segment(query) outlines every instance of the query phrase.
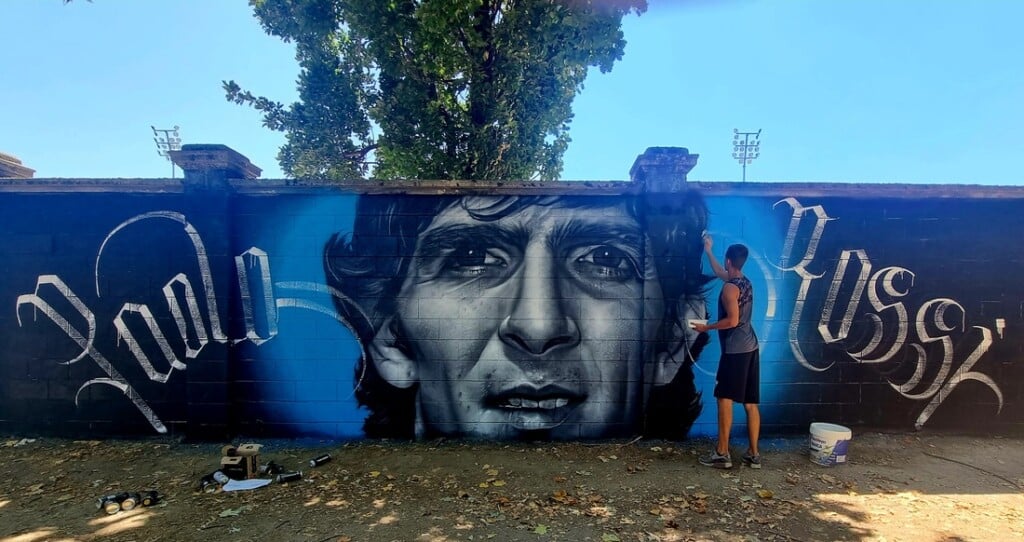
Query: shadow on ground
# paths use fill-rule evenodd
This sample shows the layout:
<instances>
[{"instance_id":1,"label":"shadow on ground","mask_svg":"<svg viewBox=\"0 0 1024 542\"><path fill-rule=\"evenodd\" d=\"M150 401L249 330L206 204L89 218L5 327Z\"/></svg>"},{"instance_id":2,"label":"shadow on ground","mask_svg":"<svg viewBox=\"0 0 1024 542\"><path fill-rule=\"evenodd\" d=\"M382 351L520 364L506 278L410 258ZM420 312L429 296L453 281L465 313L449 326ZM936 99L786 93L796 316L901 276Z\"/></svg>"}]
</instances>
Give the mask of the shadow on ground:
<instances>
[{"instance_id":1,"label":"shadow on ground","mask_svg":"<svg viewBox=\"0 0 1024 542\"><path fill-rule=\"evenodd\" d=\"M708 441L673 442L644 440L594 444L496 444L449 442L393 443L388 442L328 443L265 442L261 458L304 473L302 480L249 491L209 494L195 491L199 479L217 468L221 445L155 440L114 441L8 440L0 451L0 541L110 540L163 541L272 540L304 541L387 540L437 542L460 540L599 541L763 540L1007 540L1024 538L1024 444L1021 440L918 433L904 434L856 433L848 464L827 469L810 463L804 438L777 439L764 442L765 465L760 471L739 466L725 472L700 466L695 459L711 445ZM96 508L96 499L106 493L157 488L165 498L155 506L107 515ZM324 452L333 460L312 470L306 461Z\"/></svg>"}]
</instances>

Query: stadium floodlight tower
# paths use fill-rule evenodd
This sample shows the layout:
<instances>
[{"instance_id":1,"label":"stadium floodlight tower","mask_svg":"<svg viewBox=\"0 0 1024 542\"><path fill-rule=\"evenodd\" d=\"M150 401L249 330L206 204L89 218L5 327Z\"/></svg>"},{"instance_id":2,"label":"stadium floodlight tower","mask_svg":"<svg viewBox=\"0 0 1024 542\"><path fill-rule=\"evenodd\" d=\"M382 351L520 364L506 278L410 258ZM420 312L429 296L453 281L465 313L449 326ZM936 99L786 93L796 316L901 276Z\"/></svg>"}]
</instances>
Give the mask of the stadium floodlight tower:
<instances>
[{"instance_id":1,"label":"stadium floodlight tower","mask_svg":"<svg viewBox=\"0 0 1024 542\"><path fill-rule=\"evenodd\" d=\"M741 132L737 129L734 129L733 148L733 158L739 161L743 169L742 179L744 183L746 179L746 166L759 156L760 135L761 129L756 132Z\"/></svg>"},{"instance_id":2,"label":"stadium floodlight tower","mask_svg":"<svg viewBox=\"0 0 1024 542\"><path fill-rule=\"evenodd\" d=\"M171 162L172 168L172 179L175 178L175 166L169 155L169 151L176 151L181 149L181 140L179 132L179 126L175 125L172 129L158 129L151 125L154 136L154 142L156 143L159 155L164 157Z\"/></svg>"}]
</instances>

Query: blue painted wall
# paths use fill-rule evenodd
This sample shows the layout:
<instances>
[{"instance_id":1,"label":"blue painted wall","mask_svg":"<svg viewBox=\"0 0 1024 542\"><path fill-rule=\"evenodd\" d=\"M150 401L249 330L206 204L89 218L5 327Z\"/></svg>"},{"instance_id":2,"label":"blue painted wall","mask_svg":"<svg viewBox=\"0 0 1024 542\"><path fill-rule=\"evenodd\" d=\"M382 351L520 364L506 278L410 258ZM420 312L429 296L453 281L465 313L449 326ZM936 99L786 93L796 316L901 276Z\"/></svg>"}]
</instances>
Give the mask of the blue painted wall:
<instances>
[{"instance_id":1,"label":"blue painted wall","mask_svg":"<svg viewBox=\"0 0 1024 542\"><path fill-rule=\"evenodd\" d=\"M709 230L720 258L730 243L745 243L752 252L745 270L755 287L754 325L761 343L763 432L804 432L811 421L910 429L918 426L1019 434L1024 426L1024 251L1017 235L1023 224L1024 194L1017 198L957 197L831 196L799 187L769 194L694 185L693 193L647 196L588 196L578 189L562 197L367 195L326 191L168 193L5 190L0 195L2 223L0 309L0 431L74 435L177 433L215 437L227 434L330 437L467 435L488 438L597 438L647 433L676 438L715 433L713 391L719 344L681 331L703 297L713 320L720 282L701 280L699 232Z\"/></svg>"}]
</instances>

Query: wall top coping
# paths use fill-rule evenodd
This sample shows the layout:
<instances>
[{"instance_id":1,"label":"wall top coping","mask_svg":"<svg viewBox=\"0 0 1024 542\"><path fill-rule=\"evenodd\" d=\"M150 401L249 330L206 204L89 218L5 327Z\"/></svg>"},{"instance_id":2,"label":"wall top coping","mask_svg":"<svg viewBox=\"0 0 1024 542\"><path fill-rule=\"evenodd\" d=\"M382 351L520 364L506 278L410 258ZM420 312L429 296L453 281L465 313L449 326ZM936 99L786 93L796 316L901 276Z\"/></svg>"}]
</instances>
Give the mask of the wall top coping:
<instances>
[{"instance_id":1,"label":"wall top coping","mask_svg":"<svg viewBox=\"0 0 1024 542\"><path fill-rule=\"evenodd\" d=\"M633 195L645 193L645 184L628 181L372 181L357 180L340 183L291 179L231 179L230 188L239 195L360 194L460 195L480 192L531 195ZM690 180L684 183L675 184L666 192L675 192L687 187L708 196L750 196L776 197L780 196L878 198L995 198L1024 199L1024 186L1002 186L955 184L810 182L731 182ZM0 178L0 192L27 193L66 193L113 192L136 193L185 193L182 179L153 178L149 179L118 178L114 179L42 178L25 179ZM654 194L662 191L650 190Z\"/></svg>"},{"instance_id":2,"label":"wall top coping","mask_svg":"<svg viewBox=\"0 0 1024 542\"><path fill-rule=\"evenodd\" d=\"M109 179L61 178L34 178L30 179L10 178L0 178L0 192L49 193L111 192L140 193L178 193L183 192L181 179L147 179L117 178Z\"/></svg>"}]
</instances>

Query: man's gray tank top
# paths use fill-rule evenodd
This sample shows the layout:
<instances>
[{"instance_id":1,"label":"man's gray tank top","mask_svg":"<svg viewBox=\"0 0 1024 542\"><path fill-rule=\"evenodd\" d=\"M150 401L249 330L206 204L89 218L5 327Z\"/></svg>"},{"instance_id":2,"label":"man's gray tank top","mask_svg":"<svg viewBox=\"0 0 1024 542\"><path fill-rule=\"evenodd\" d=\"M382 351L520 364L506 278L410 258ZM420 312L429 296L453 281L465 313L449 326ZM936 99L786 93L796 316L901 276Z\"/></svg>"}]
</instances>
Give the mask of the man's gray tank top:
<instances>
[{"instance_id":1,"label":"man's gray tank top","mask_svg":"<svg viewBox=\"0 0 1024 542\"><path fill-rule=\"evenodd\" d=\"M727 283L735 285L739 290L739 323L735 328L718 330L723 352L727 354L735 354L751 352L758 348L758 341L751 324L751 317L753 302L753 290L750 282L745 276L727 280ZM727 311L720 295L718 304L719 318L723 319L727 317Z\"/></svg>"}]
</instances>

